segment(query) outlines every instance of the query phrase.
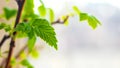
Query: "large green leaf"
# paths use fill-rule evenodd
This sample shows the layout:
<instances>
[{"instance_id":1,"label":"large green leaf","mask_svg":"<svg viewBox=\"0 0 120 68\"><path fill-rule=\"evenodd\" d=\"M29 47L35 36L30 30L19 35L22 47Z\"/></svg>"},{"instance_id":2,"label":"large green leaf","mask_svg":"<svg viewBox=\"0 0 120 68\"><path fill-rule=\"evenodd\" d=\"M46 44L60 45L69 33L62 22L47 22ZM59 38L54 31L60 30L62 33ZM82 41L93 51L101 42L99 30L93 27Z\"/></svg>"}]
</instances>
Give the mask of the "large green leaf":
<instances>
[{"instance_id":1,"label":"large green leaf","mask_svg":"<svg viewBox=\"0 0 120 68\"><path fill-rule=\"evenodd\" d=\"M34 22L31 22L32 25L37 36L38 36L48 43L49 45L54 46L55 49L57 49L57 40L55 36L57 34L55 33L53 28L47 20L43 19L36 19L34 20L32 21Z\"/></svg>"},{"instance_id":2,"label":"large green leaf","mask_svg":"<svg viewBox=\"0 0 120 68\"><path fill-rule=\"evenodd\" d=\"M42 5L38 7L38 10L41 17L45 17L46 15L46 9L44 5Z\"/></svg>"},{"instance_id":3,"label":"large green leaf","mask_svg":"<svg viewBox=\"0 0 120 68\"><path fill-rule=\"evenodd\" d=\"M98 25L102 25L101 24L94 16L90 15L88 17L88 23L94 30Z\"/></svg>"},{"instance_id":4,"label":"large green leaf","mask_svg":"<svg viewBox=\"0 0 120 68\"><path fill-rule=\"evenodd\" d=\"M5 7L4 10L5 18L8 20L12 17L16 15L17 11L15 9L11 9L7 7Z\"/></svg>"}]
</instances>

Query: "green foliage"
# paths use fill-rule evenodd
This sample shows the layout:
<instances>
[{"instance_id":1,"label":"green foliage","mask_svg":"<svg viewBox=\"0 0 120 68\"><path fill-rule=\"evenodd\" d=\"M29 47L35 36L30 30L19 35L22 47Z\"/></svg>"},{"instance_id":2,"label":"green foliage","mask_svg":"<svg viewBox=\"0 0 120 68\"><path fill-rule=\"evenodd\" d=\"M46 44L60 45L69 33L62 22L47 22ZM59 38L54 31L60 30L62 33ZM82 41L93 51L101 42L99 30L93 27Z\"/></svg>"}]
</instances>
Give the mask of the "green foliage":
<instances>
[{"instance_id":1,"label":"green foliage","mask_svg":"<svg viewBox=\"0 0 120 68\"><path fill-rule=\"evenodd\" d=\"M57 49L57 40L55 36L56 34L54 31L53 27L51 26L47 20L43 19L35 19L35 21L34 19L32 23L31 21L31 25L32 25L35 32L37 36L38 36L48 43L48 44L52 46L56 49Z\"/></svg>"},{"instance_id":2,"label":"green foliage","mask_svg":"<svg viewBox=\"0 0 120 68\"><path fill-rule=\"evenodd\" d=\"M3 29L7 32L11 30L11 29L10 25L8 25L4 23L0 23L0 30Z\"/></svg>"},{"instance_id":3,"label":"green foliage","mask_svg":"<svg viewBox=\"0 0 120 68\"><path fill-rule=\"evenodd\" d=\"M39 57L39 53L35 48L33 51L32 49L31 56L36 59L37 58Z\"/></svg>"},{"instance_id":4,"label":"green foliage","mask_svg":"<svg viewBox=\"0 0 120 68\"><path fill-rule=\"evenodd\" d=\"M33 37L28 39L28 44L29 52L31 52L34 47L36 41L36 37Z\"/></svg>"},{"instance_id":5,"label":"green foliage","mask_svg":"<svg viewBox=\"0 0 120 68\"><path fill-rule=\"evenodd\" d=\"M50 8L48 8L49 16L49 17L51 24L54 20L54 11Z\"/></svg>"},{"instance_id":6,"label":"green foliage","mask_svg":"<svg viewBox=\"0 0 120 68\"><path fill-rule=\"evenodd\" d=\"M80 13L80 21L84 21L88 19L88 14L86 13Z\"/></svg>"},{"instance_id":7,"label":"green foliage","mask_svg":"<svg viewBox=\"0 0 120 68\"><path fill-rule=\"evenodd\" d=\"M26 67L29 68L34 68L27 59L25 59L21 61L21 64Z\"/></svg>"},{"instance_id":8,"label":"green foliage","mask_svg":"<svg viewBox=\"0 0 120 68\"><path fill-rule=\"evenodd\" d=\"M29 46L30 50L31 50L35 42L35 38L32 37L35 37L35 34L39 37L45 41L50 45L54 47L56 50L57 48L57 40L55 36L56 35L53 28L47 20L43 19L34 19L32 22L28 23L22 23L18 24L16 28L15 27L15 31L21 32L20 31L27 34L29 38L30 43L29 41L28 44L29 42Z\"/></svg>"},{"instance_id":9,"label":"green foliage","mask_svg":"<svg viewBox=\"0 0 120 68\"><path fill-rule=\"evenodd\" d=\"M94 30L98 25L102 25L101 24L94 16L90 15L88 17L88 23Z\"/></svg>"},{"instance_id":10,"label":"green foliage","mask_svg":"<svg viewBox=\"0 0 120 68\"><path fill-rule=\"evenodd\" d=\"M4 10L5 18L8 20L12 17L16 15L17 11L14 9L10 9L12 8L5 7Z\"/></svg>"},{"instance_id":11,"label":"green foliage","mask_svg":"<svg viewBox=\"0 0 120 68\"><path fill-rule=\"evenodd\" d=\"M46 9L44 5L42 5L38 7L38 10L41 17L45 17L46 15Z\"/></svg>"},{"instance_id":12,"label":"green foliage","mask_svg":"<svg viewBox=\"0 0 120 68\"><path fill-rule=\"evenodd\" d=\"M77 6L73 6L73 10L79 15L80 13L80 11L78 7Z\"/></svg>"}]
</instances>

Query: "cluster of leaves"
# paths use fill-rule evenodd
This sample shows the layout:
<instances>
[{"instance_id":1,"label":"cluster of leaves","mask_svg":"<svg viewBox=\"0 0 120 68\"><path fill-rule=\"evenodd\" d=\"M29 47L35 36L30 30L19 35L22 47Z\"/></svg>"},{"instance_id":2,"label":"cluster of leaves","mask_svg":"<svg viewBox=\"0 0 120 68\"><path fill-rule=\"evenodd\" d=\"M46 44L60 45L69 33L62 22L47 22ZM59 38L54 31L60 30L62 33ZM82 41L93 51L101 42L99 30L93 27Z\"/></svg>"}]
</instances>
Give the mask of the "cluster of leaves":
<instances>
[{"instance_id":1,"label":"cluster of leaves","mask_svg":"<svg viewBox=\"0 0 120 68\"><path fill-rule=\"evenodd\" d=\"M52 24L53 21L54 23L54 19L55 15L54 12L51 8L47 8L42 1L43 0L40 0L41 5L38 8L39 15L37 14L35 14L34 9L34 0L26 0L23 11L21 19L22 22L18 24L16 28L15 29L11 28L11 26L6 23L0 23L0 29L5 29L6 32L9 32L9 34L13 34L10 32L12 32L16 31L17 33L16 38L19 38L28 37L28 45L27 43L28 47L30 53L31 51L31 53L34 57L38 56L38 55L37 51L33 51L33 50L37 37L39 37L45 41L49 45L53 47L57 50L58 49L57 44L56 34L54 30L54 29L51 24ZM88 23L94 30L98 25L102 25L101 24L97 18L95 16L91 15L90 15L87 13L82 12L75 6L73 6L73 10L76 12L75 14L72 15L76 15L77 12L78 17L79 15L79 20L82 21L88 21ZM3 9L4 13L5 14L0 15L0 19L2 17L6 18L6 20L10 20L13 17L15 17L17 10L15 9L13 9L6 7ZM29 68L33 68L29 62L26 59L21 62L21 63L23 66L27 66ZM61 18L62 20L66 19L66 18L71 15L65 15L61 16ZM66 25L68 25L68 19L63 23ZM47 18L45 17L49 17L49 19ZM14 63L14 60L13 61Z\"/></svg>"},{"instance_id":2,"label":"cluster of leaves","mask_svg":"<svg viewBox=\"0 0 120 68\"><path fill-rule=\"evenodd\" d=\"M75 11L79 16L79 20L82 21L88 21L88 23L94 30L98 25L102 25L101 24L98 19L94 16L87 13L82 12L75 6L73 6L73 8Z\"/></svg>"}]
</instances>

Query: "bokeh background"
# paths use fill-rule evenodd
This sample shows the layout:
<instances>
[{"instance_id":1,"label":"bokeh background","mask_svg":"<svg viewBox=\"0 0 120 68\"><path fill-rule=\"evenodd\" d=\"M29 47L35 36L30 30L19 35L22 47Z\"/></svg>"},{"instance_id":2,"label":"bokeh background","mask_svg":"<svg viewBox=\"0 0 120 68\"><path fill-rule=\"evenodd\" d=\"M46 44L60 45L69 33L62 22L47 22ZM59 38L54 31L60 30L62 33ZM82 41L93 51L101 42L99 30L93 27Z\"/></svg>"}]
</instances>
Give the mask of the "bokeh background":
<instances>
[{"instance_id":1,"label":"bokeh background","mask_svg":"<svg viewBox=\"0 0 120 68\"><path fill-rule=\"evenodd\" d=\"M70 25L66 26L59 24L54 25L55 30L57 34L58 41L58 45L59 49L57 51L51 47L46 45L46 43L38 41L37 41L36 45L42 44L41 45L40 56L38 59L34 59L30 57L28 57L28 58L35 68L120 68L120 3L119 5L120 1L118 0L43 0L43 1L47 7L50 7L55 11L56 19L62 15L72 11L72 6L76 5L77 6L78 6L81 11L86 12L87 12L94 15L101 21L102 25L100 26L98 26L98 28L94 30L90 27L88 26L87 22L79 22L79 20L78 16L70 17L69 20L69 24ZM35 0L36 8L35 6L35 11L37 14L36 7L40 5L39 0ZM12 7L16 6L15 1L14 4L12 2L15 0L11 0L11 4L8 4ZM0 5L4 5L2 2L2 0L0 0ZM1 34L0 32L0 38L2 35ZM0 7L0 11L1 13L1 9Z\"/></svg>"}]
</instances>

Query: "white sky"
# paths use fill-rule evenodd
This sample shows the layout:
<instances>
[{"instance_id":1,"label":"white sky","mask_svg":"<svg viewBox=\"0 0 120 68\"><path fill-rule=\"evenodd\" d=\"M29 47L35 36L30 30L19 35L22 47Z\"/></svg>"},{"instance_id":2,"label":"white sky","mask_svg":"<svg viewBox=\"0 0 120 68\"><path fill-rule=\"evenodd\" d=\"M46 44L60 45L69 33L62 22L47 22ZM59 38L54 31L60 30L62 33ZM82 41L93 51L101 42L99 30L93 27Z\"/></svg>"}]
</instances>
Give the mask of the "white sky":
<instances>
[{"instance_id":1,"label":"white sky","mask_svg":"<svg viewBox=\"0 0 120 68\"><path fill-rule=\"evenodd\" d=\"M48 7L52 8L55 12L55 13L59 13L60 11L63 7L64 6L70 3L74 3L74 5L75 5L79 6L77 5L81 6L85 5L89 3L107 3L119 8L120 8L120 3L119 5L120 1L120 0L43 0L43 2L44 2L46 7ZM40 4L39 0L35 0L36 2L35 3L38 7Z\"/></svg>"}]
</instances>

